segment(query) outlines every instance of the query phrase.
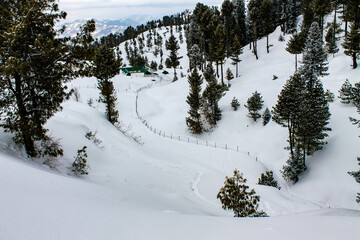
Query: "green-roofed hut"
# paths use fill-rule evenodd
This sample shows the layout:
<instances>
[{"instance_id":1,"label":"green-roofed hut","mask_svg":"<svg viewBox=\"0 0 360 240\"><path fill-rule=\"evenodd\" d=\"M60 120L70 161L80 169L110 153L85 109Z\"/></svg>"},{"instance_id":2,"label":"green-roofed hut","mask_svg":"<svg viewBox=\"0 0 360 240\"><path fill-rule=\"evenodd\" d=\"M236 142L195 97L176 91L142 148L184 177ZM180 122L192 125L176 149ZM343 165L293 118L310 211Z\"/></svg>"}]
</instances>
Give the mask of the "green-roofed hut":
<instances>
[{"instance_id":1,"label":"green-roofed hut","mask_svg":"<svg viewBox=\"0 0 360 240\"><path fill-rule=\"evenodd\" d=\"M122 71L127 75L131 75L133 73L144 73L144 74L148 72L148 70L143 66L140 66L136 67L129 67L121 68Z\"/></svg>"}]
</instances>

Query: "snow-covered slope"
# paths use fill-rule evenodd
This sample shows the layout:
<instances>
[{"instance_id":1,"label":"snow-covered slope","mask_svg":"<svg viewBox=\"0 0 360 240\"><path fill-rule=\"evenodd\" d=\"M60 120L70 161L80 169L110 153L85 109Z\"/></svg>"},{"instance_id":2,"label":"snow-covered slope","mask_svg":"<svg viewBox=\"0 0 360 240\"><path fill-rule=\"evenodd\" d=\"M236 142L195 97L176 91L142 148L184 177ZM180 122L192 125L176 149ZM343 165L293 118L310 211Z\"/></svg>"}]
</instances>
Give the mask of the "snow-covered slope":
<instances>
[{"instance_id":1,"label":"snow-covered slope","mask_svg":"<svg viewBox=\"0 0 360 240\"><path fill-rule=\"evenodd\" d=\"M195 138L186 131L185 119L188 108L185 100L188 93L187 72L188 67L185 43L181 45L180 55L184 56L178 73L182 72L185 76L174 83L171 76L159 73L159 77L126 76L121 74L113 79L117 93L120 119L124 127L128 126L130 135L141 136L143 146L125 136L106 120L103 105L97 102L98 94L95 78L78 79L70 83L70 87L79 89L81 101L69 100L63 104L64 109L51 119L47 125L53 137L59 138L66 154L58 161L50 161L51 169L46 165L39 165L40 160L32 160L19 153L20 147L14 145L9 134L0 132L0 239L88 239L231 239L235 238L288 240L321 239L325 240L351 239L360 234L360 206L354 201L360 186L346 172L358 169L356 158L359 154L359 130L348 121L349 116L358 117L354 106L341 104L337 98L330 106L332 115L330 123L332 129L326 147L308 160L308 169L297 184L292 186L284 182L279 171L288 157L286 147L287 131L274 123L263 126L250 120L243 105L255 90L262 94L266 107L273 107L284 83L294 71L294 57L285 51L286 42L278 42L279 29L271 37L271 53L266 55L264 39L259 42L259 61L246 46L239 67L241 76L232 81L232 86L220 103L224 115L214 131ZM216 196L226 177L230 176L235 168L243 172L249 184L261 198L260 207L272 217L267 218L241 219L232 217L232 212L223 210ZM330 58L330 75L322 79L324 86L336 94L347 77L351 83L358 82L359 70L350 69L351 59L340 53ZM70 167L77 150L84 146L88 146L89 175L82 179L72 176ZM267 170L273 170L282 190L256 185L259 175ZM84 137L87 131L95 132L101 143L97 145ZM235 95L243 106L235 113L230 106L230 102ZM147 55L150 60L161 61L149 51ZM164 28L159 32L168 39L170 33ZM95 102L92 108L86 103L92 98ZM274 75L278 76L278 80L272 80ZM232 66L227 62L225 69Z\"/></svg>"}]
</instances>

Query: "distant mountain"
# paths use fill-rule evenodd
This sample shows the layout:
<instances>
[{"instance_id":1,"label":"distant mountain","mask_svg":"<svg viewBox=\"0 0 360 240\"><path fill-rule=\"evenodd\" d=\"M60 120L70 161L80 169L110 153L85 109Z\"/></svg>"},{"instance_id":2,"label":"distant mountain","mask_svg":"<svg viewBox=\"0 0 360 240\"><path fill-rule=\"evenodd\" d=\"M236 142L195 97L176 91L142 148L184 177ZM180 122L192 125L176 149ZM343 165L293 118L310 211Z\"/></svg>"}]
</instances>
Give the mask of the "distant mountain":
<instances>
[{"instance_id":1,"label":"distant mountain","mask_svg":"<svg viewBox=\"0 0 360 240\"><path fill-rule=\"evenodd\" d=\"M121 33L129 26L135 26L143 24L153 19L150 15L134 15L123 19L113 20L96 20L96 30L93 35L94 39L107 35L111 33L115 34L116 33ZM66 29L63 35L66 36L75 36L77 32L79 32L80 27L88 21L83 19L79 19L74 21L65 23Z\"/></svg>"}]
</instances>

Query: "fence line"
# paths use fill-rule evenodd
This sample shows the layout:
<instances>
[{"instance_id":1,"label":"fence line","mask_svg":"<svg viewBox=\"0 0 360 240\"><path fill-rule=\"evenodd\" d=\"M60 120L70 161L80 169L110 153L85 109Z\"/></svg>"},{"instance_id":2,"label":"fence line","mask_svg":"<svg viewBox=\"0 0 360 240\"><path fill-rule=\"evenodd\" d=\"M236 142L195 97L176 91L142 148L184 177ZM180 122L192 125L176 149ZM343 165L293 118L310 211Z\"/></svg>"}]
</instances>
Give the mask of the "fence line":
<instances>
[{"instance_id":1,"label":"fence line","mask_svg":"<svg viewBox=\"0 0 360 240\"><path fill-rule=\"evenodd\" d=\"M173 135L175 134L170 133L166 133L166 132L159 129L157 129L152 126L142 117L140 115L138 111L138 102L139 92L140 92L153 86L155 84L149 84L145 86L140 88L136 91L136 97L135 106L136 114L139 120L152 132L156 135L159 135L160 137L167 138L173 140L185 142L188 142L189 144L193 144L201 146L216 148L222 149L228 151L232 151L248 155L248 156L256 161L258 161L258 157L254 156L251 155L249 151L245 151L241 150L240 149L238 145L236 146L237 147L226 144L220 145L215 142L210 142L206 140L203 140L187 136Z\"/></svg>"}]
</instances>

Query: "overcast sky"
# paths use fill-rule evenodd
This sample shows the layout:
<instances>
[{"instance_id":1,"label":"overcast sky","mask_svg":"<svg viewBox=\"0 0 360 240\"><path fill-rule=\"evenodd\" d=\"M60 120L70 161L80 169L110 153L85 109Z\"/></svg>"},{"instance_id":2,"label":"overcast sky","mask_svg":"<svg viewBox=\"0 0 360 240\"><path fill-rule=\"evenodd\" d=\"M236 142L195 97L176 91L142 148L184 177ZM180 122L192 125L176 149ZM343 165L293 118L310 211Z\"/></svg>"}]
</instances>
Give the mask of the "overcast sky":
<instances>
[{"instance_id":1,"label":"overcast sky","mask_svg":"<svg viewBox=\"0 0 360 240\"><path fill-rule=\"evenodd\" d=\"M156 18L162 17L162 16L184 11L186 9L193 10L197 2L201 2L207 5L213 6L214 5L220 5L224 0L59 0L60 9L68 13L67 21L71 21L77 19L86 19L93 18L101 20L108 19L120 19L135 15L150 15Z\"/></svg>"}]
</instances>

